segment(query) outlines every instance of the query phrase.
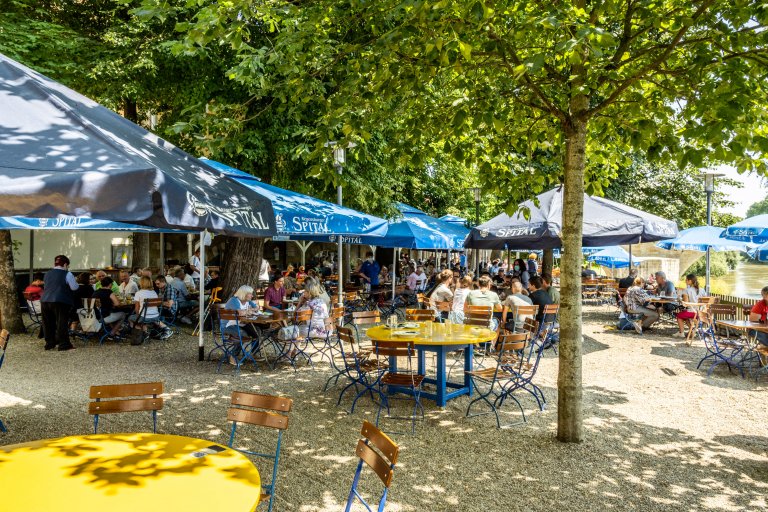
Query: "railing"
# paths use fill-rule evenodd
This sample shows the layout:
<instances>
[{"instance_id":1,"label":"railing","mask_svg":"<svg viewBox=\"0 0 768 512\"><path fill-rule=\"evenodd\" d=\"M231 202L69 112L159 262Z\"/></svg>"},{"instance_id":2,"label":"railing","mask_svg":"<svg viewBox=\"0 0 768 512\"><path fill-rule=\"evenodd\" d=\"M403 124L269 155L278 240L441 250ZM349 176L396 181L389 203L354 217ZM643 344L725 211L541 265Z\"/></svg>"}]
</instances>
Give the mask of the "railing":
<instances>
[{"instance_id":1,"label":"railing","mask_svg":"<svg viewBox=\"0 0 768 512\"><path fill-rule=\"evenodd\" d=\"M753 306L761 300L759 299L749 298L713 293L711 295L719 298L719 302L725 304L733 304L737 306L737 319L742 320L748 320L748 314L745 314L742 306Z\"/></svg>"}]
</instances>

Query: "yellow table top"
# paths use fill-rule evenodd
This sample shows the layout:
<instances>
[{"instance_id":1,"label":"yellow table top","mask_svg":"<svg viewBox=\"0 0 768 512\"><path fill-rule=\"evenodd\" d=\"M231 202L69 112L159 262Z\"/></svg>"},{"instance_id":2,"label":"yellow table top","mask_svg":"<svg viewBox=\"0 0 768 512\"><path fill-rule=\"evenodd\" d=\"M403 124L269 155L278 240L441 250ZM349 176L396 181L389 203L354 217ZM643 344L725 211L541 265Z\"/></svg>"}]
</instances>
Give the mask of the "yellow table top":
<instances>
[{"instance_id":1,"label":"yellow table top","mask_svg":"<svg viewBox=\"0 0 768 512\"><path fill-rule=\"evenodd\" d=\"M112 512L135 512L139 510L177 510L186 512L223 510L235 512L255 510L260 497L261 487L259 473L249 459L241 453L210 441L180 436L143 433L77 436L42 440L0 447L0 482L4 482L0 496L0 510L11 512L102 510ZM196 453L207 448L225 448L220 452Z\"/></svg>"},{"instance_id":2,"label":"yellow table top","mask_svg":"<svg viewBox=\"0 0 768 512\"><path fill-rule=\"evenodd\" d=\"M391 329L383 325L370 328L365 332L372 340L387 341L411 341L418 345L458 345L475 344L493 340L496 336L495 332L488 328L458 324L451 324L431 323L432 335L428 335L426 322L412 322L419 325L414 328L403 327Z\"/></svg>"}]
</instances>

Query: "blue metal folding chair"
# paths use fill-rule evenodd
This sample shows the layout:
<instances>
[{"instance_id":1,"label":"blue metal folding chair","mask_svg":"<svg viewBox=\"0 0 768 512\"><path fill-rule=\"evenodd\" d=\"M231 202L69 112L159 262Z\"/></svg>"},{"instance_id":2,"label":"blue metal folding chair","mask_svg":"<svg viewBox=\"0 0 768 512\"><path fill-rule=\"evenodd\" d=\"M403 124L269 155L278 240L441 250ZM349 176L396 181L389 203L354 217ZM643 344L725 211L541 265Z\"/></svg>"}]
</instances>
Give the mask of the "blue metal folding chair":
<instances>
[{"instance_id":1,"label":"blue metal folding chair","mask_svg":"<svg viewBox=\"0 0 768 512\"><path fill-rule=\"evenodd\" d=\"M344 377L348 382L339 395L337 405L339 405L346 391L353 387L357 393L351 405L350 414L354 412L355 405L360 397L367 393L374 399L373 392L380 393L377 387L378 382L388 365L385 361L370 358L370 352L362 352L355 349L356 341L351 329L344 327L337 328L339 340L339 346L341 361L336 367L337 373L331 376L326 383L326 390L332 379L337 382L340 377ZM361 386L362 390L358 391Z\"/></svg>"},{"instance_id":2,"label":"blue metal folding chair","mask_svg":"<svg viewBox=\"0 0 768 512\"><path fill-rule=\"evenodd\" d=\"M267 395L263 395L244 392L232 392L231 406L228 410L227 420L233 422L228 446L243 453L257 457L273 460L271 483L262 486L263 493L259 502L263 502L268 496L269 502L268 512L272 511L274 499L283 431L288 428L288 416L280 413L291 412L293 400L289 398ZM276 447L274 454L251 451L239 448L234 446L235 439L238 423L244 423L271 428L278 430L278 435Z\"/></svg>"},{"instance_id":3,"label":"blue metal folding chair","mask_svg":"<svg viewBox=\"0 0 768 512\"><path fill-rule=\"evenodd\" d=\"M373 511L372 506L358 493L358 487L364 463L368 465L377 475L384 485L383 493L376 508L377 512L384 512L387 498L399 452L399 447L389 437L367 421L364 421L361 431L362 438L358 442L355 454L360 458L346 505L345 512L350 512L355 501L359 500L369 512Z\"/></svg>"},{"instance_id":4,"label":"blue metal folding chair","mask_svg":"<svg viewBox=\"0 0 768 512\"><path fill-rule=\"evenodd\" d=\"M27 306L27 310L28 316L31 322L29 325L25 326L25 329L31 329L31 333L37 330L42 330L42 317L40 300L33 300L33 296L28 291L23 293Z\"/></svg>"},{"instance_id":5,"label":"blue metal folding chair","mask_svg":"<svg viewBox=\"0 0 768 512\"><path fill-rule=\"evenodd\" d=\"M94 415L94 434L98 433L99 417L103 414L144 411L151 411L153 420L153 433L157 432L157 412L163 408L163 398L157 396L163 393L163 382L152 382L150 383L126 384L91 386L89 398L96 400L89 403L89 414ZM101 399L110 399L104 401Z\"/></svg>"},{"instance_id":6,"label":"blue metal folding chair","mask_svg":"<svg viewBox=\"0 0 768 512\"><path fill-rule=\"evenodd\" d=\"M10 338L10 334L8 330L4 329L0 332L0 368L2 368L6 352L8 342ZM0 432L7 432L7 429L1 419L0 422Z\"/></svg>"},{"instance_id":7,"label":"blue metal folding chair","mask_svg":"<svg viewBox=\"0 0 768 512\"><path fill-rule=\"evenodd\" d=\"M217 369L217 373L221 371L222 364L226 361L235 361L235 375L238 375L240 370L244 363L250 360L258 371L259 365L253 354L260 350L261 346L260 339L252 337L243 331L240 326L240 312L236 310L219 309L218 314L220 322L224 323L233 322L232 326L228 328L223 326L220 328L221 336L221 344L215 349L220 349L222 352Z\"/></svg>"},{"instance_id":8,"label":"blue metal folding chair","mask_svg":"<svg viewBox=\"0 0 768 512\"><path fill-rule=\"evenodd\" d=\"M414 343L407 341L387 341L375 340L374 345L374 351L378 359L384 358L405 360L407 367L394 370L387 370L378 379L378 394L380 398L376 421L376 426L378 427L382 410L386 407L388 418L397 419L410 419L412 427L411 431L414 435L417 416L420 410L422 421L424 417L424 409L420 401L421 387L425 375L420 374L413 367L412 360L416 354ZM409 417L403 417L391 416L390 401L401 398L412 399L414 403L412 413ZM405 397L399 397L394 393L403 393Z\"/></svg>"},{"instance_id":9,"label":"blue metal folding chair","mask_svg":"<svg viewBox=\"0 0 768 512\"><path fill-rule=\"evenodd\" d=\"M699 316L698 333L700 338L705 344L706 352L697 365L697 370L706 362L712 363L707 372L708 378L717 366L725 363L732 373L734 367L738 369L742 377L745 377L745 363L744 358L747 353L746 349L747 347L743 342L725 339L718 334L716 323L712 318L712 312L700 312ZM713 305L710 310L715 306Z\"/></svg>"}]
</instances>

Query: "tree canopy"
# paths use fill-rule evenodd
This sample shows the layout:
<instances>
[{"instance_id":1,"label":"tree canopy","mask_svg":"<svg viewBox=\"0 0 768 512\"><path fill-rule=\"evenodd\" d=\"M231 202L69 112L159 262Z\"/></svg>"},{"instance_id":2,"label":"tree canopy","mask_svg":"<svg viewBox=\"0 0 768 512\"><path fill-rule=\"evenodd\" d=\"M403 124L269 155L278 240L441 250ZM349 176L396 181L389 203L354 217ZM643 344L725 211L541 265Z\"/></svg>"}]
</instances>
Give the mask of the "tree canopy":
<instances>
[{"instance_id":1,"label":"tree canopy","mask_svg":"<svg viewBox=\"0 0 768 512\"><path fill-rule=\"evenodd\" d=\"M750 217L762 214L768 214L768 195L762 200L754 203L748 208L747 213L747 217Z\"/></svg>"}]
</instances>

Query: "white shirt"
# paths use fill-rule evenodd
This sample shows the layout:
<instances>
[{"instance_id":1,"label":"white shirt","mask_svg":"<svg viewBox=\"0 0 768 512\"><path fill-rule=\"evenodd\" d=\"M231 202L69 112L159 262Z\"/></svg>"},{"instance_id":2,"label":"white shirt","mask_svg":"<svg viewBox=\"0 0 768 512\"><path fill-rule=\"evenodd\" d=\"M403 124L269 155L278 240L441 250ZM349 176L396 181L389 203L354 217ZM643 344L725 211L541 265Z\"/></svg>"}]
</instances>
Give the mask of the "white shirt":
<instances>
[{"instance_id":1,"label":"white shirt","mask_svg":"<svg viewBox=\"0 0 768 512\"><path fill-rule=\"evenodd\" d=\"M266 259L262 259L262 261L259 274L259 281L269 281L270 266L267 260Z\"/></svg>"},{"instance_id":2,"label":"white shirt","mask_svg":"<svg viewBox=\"0 0 768 512\"><path fill-rule=\"evenodd\" d=\"M187 274L186 273L183 281L187 289L196 290L195 282L194 281L192 275Z\"/></svg>"},{"instance_id":3,"label":"white shirt","mask_svg":"<svg viewBox=\"0 0 768 512\"><path fill-rule=\"evenodd\" d=\"M456 313L460 313L463 315L466 299L468 295L471 290L470 288L457 288L454 293L452 307L452 312Z\"/></svg>"},{"instance_id":4,"label":"white shirt","mask_svg":"<svg viewBox=\"0 0 768 512\"><path fill-rule=\"evenodd\" d=\"M193 268L193 272L190 276L194 279L199 279L200 275L199 270L201 270L201 263L199 258L197 255L193 255L189 262L190 266Z\"/></svg>"},{"instance_id":5,"label":"white shirt","mask_svg":"<svg viewBox=\"0 0 768 512\"><path fill-rule=\"evenodd\" d=\"M119 291L122 296L128 295L132 295L138 292L139 289L135 281L129 279L128 283L119 283Z\"/></svg>"},{"instance_id":6,"label":"white shirt","mask_svg":"<svg viewBox=\"0 0 768 512\"><path fill-rule=\"evenodd\" d=\"M157 299L158 297L157 293L153 290L140 290L134 295L134 300L140 305L139 310L141 312L143 305L143 301L146 299ZM157 307L148 307L146 313L146 319L154 319L159 317L159 312Z\"/></svg>"}]
</instances>

